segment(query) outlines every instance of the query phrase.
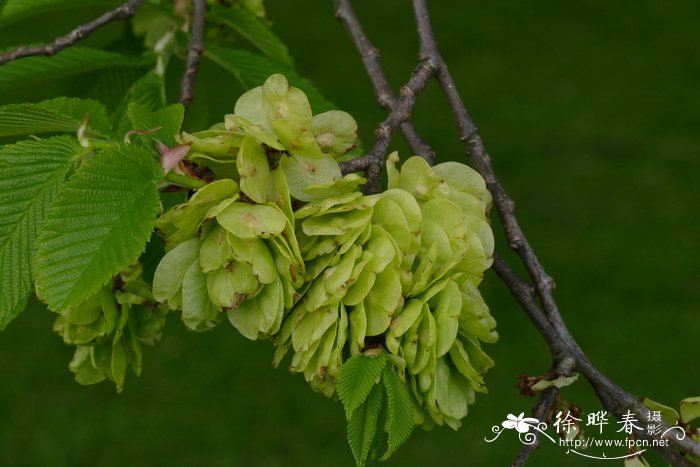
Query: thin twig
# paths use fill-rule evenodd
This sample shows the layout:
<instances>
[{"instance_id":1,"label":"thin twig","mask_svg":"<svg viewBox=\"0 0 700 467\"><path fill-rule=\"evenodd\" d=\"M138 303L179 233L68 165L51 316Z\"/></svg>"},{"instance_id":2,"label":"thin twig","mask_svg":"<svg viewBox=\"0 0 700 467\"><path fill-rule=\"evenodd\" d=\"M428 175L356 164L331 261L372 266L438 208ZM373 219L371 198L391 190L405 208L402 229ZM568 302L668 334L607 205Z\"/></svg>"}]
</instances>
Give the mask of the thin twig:
<instances>
[{"instance_id":1,"label":"thin twig","mask_svg":"<svg viewBox=\"0 0 700 467\"><path fill-rule=\"evenodd\" d=\"M554 386L544 390L537 404L533 409L532 414L533 417L539 420L544 420L555 402L560 392L560 388ZM519 453L515 461L513 462L512 467L521 467L525 464L529 457L538 447L540 439L539 432L533 431L534 441L528 444L524 444Z\"/></svg>"},{"instance_id":2,"label":"thin twig","mask_svg":"<svg viewBox=\"0 0 700 467\"><path fill-rule=\"evenodd\" d=\"M391 140L396 129L410 118L412 108L416 101L416 96L421 92L432 75L432 69L421 61L416 67L407 83L401 89L401 96L386 119L379 124L375 132L376 138L375 143L367 156L341 164L341 169L345 174L354 169L360 169L365 171L367 182L364 189L368 193L377 193L381 190L380 183L380 172Z\"/></svg>"},{"instance_id":3,"label":"thin twig","mask_svg":"<svg viewBox=\"0 0 700 467\"><path fill-rule=\"evenodd\" d=\"M351 36L366 69L371 71L369 75L372 82L379 105L390 113L397 105L397 99L383 71L379 60L380 54L378 50L371 42L362 27L349 0L336 0L336 17L345 24L346 28L354 32ZM405 121L400 124L401 130L414 153L426 159L430 164L434 164L435 152L432 147L423 141L410 121Z\"/></svg>"},{"instance_id":4,"label":"thin twig","mask_svg":"<svg viewBox=\"0 0 700 467\"><path fill-rule=\"evenodd\" d=\"M188 47L186 62L186 68L181 81L180 103L185 107L189 106L193 98L193 89L198 69L198 64L204 49L204 27L206 8L205 0L192 0L193 12L190 41Z\"/></svg>"},{"instance_id":5,"label":"thin twig","mask_svg":"<svg viewBox=\"0 0 700 467\"><path fill-rule=\"evenodd\" d=\"M98 29L114 21L127 19L134 14L144 0L131 0L103 14L95 20L77 27L67 34L59 37L50 43L39 46L30 47L24 46L8 52L0 54L0 65L19 59L32 56L52 56L64 49L72 46L85 39Z\"/></svg>"},{"instance_id":6,"label":"thin twig","mask_svg":"<svg viewBox=\"0 0 700 467\"><path fill-rule=\"evenodd\" d=\"M508 196L495 175L490 158L478 133L478 129L468 114L451 75L438 50L428 13L425 0L412 0L419 38L421 61L431 60L437 68L436 77L448 101L459 128L460 138L464 143L477 171L483 176L492 195L510 247L516 251L526 267L533 282L546 317L556 332L556 339L546 334L541 334L553 350L563 344L567 356L574 358L574 367L583 373L591 383L605 407L619 418L628 410L640 417L644 410L640 400L620 388L593 366L570 333L562 318L553 295L554 281L546 272L523 233L514 214L515 204ZM700 456L700 444L686 438L682 440L670 439L672 443L696 456ZM686 463L674 449L657 448L656 450L668 461L678 465ZM528 293L520 287L517 293Z\"/></svg>"},{"instance_id":7,"label":"thin twig","mask_svg":"<svg viewBox=\"0 0 700 467\"><path fill-rule=\"evenodd\" d=\"M459 134L476 169L483 177L491 193L509 245L518 255L525 266L534 285L530 284L519 276L497 255L494 260L494 269L539 331L557 362L571 361L571 368L579 371L588 379L605 408L619 418L629 410L641 420L646 411L639 398L626 392L598 370L588 359L571 334L563 320L553 295L554 281L546 272L523 233L515 215L515 204L509 197L495 175L490 157L484 146L475 124L469 116L451 75L439 52L430 21L425 0L412 0L419 38L419 63L409 83L421 85L412 88L393 104L386 94L386 78L378 64L378 51L368 40L352 11L348 0L336 0L336 16L342 19L362 56L365 67L372 80L380 102L392 109L390 115L378 128L377 142L368 156L346 164L343 168L346 172L353 168L367 171L378 170L385 158L390 138L397 125L407 121L416 98L430 77L436 78L448 102L458 126ZM673 465L688 465L681 453L671 446L663 447L654 446L655 450ZM700 444L689 439L666 438L676 447L700 458ZM549 396L535 408L547 409ZM637 437L651 440L660 438L641 433ZM531 451L527 451L518 457L524 463ZM662 430L669 428L663 424Z\"/></svg>"}]
</instances>

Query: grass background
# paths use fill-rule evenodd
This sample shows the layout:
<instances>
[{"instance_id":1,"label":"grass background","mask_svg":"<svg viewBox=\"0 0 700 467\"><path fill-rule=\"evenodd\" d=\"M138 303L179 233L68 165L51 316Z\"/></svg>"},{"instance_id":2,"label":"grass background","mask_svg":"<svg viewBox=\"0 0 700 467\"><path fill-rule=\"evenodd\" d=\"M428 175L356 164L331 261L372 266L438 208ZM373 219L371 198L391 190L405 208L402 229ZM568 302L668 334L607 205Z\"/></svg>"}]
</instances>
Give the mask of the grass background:
<instances>
[{"instance_id":1,"label":"grass background","mask_svg":"<svg viewBox=\"0 0 700 467\"><path fill-rule=\"evenodd\" d=\"M517 203L520 223L548 271L557 281L556 299L575 337L600 369L629 391L673 405L686 396L700 395L700 373L697 369L700 293L698 268L700 141L697 129L700 122L700 12L695 1L606 2L598 0L469 1L430 2L439 45L506 188ZM246 341L226 324L209 333L189 334L172 318L159 345L146 350L143 378L128 378L125 394L117 395L109 383L85 388L74 383L66 367L72 353L51 330L53 315L35 301L0 337L0 466L183 466L200 465L273 466L353 466L340 405L310 391L302 377L271 368L272 349L270 343ZM541 374L551 363L542 341L493 273L488 273L482 289L499 324L500 341L486 348L497 364L487 377L490 395L479 397L459 432L444 428L418 433L385 465L509 466L520 446L510 433L489 445L482 439L510 413L528 412L535 402L518 394L516 374ZM268 12L277 32L288 45L301 73L312 80L330 100L357 118L366 146L371 146L373 128L384 118L346 32L335 20L331 2L267 0ZM382 62L393 85L401 86L415 64L417 47L408 1L355 1L368 32L382 51ZM466 160L446 107L434 85L419 99L413 118L421 134L437 149L440 160ZM215 65L204 63L188 125L193 128L212 123L231 110L240 90ZM58 22L52 15L2 29L0 46L36 37L47 39L83 19L77 14ZM529 465L592 465L560 448L546 446L534 455ZM1 94L0 103L42 99L59 89L81 88L77 81ZM601 409L584 380L565 390L564 396L588 413ZM121 34L122 26L114 25L91 40L98 46ZM507 249L499 232L496 246L502 253ZM398 139L394 147L410 155Z\"/></svg>"}]
</instances>

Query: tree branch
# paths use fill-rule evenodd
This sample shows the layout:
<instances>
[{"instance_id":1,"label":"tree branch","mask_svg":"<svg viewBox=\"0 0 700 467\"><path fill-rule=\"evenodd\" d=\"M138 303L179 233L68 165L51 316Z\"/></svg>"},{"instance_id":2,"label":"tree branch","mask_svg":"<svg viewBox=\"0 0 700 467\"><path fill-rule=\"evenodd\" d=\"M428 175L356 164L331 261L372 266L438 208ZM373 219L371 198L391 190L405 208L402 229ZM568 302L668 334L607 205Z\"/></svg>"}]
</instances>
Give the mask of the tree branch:
<instances>
[{"instance_id":1,"label":"tree branch","mask_svg":"<svg viewBox=\"0 0 700 467\"><path fill-rule=\"evenodd\" d=\"M475 168L483 177L491 194L509 246L517 253L527 270L533 285L519 276L497 255L494 259L494 269L533 323L549 348L556 362L566 362L565 371L577 370L587 378L604 407L618 419L629 410L641 420L647 411L639 398L628 393L614 383L591 363L571 334L564 322L553 295L555 284L540 262L526 238L515 216L515 204L496 177L491 159L484 146L476 126L466 109L447 66L439 52L432 28L425 0L412 0L419 40L419 63L398 100L393 100L387 92L388 83L378 62L379 52L369 41L356 18L348 0L336 0L336 16L344 22L360 53L367 72L371 78L380 103L391 111L388 117L377 129L377 140L369 155L345 165L343 170L364 169L373 180L376 172L377 185L371 188L378 191L378 172L385 158L393 131L408 119L417 95L432 76L437 80L450 107L458 127L459 136ZM676 448L669 446L653 448L672 465L690 465ZM686 437L681 440L672 437L667 439L679 449L700 458L700 444ZM551 405L552 391L544 395L535 408L545 414ZM532 450L522 450L515 464L520 465L526 461ZM641 432L638 437L646 439L660 439ZM669 427L662 423L662 431Z\"/></svg>"},{"instance_id":2,"label":"tree branch","mask_svg":"<svg viewBox=\"0 0 700 467\"><path fill-rule=\"evenodd\" d=\"M345 26L349 31L373 85L380 106L389 112L397 106L397 99L383 71L379 60L380 54L378 50L371 42L362 27L349 0L336 0L336 16ZM427 160L430 164L434 164L435 153L431 146L423 141L410 121L404 121L399 125L413 152Z\"/></svg>"},{"instance_id":3,"label":"tree branch","mask_svg":"<svg viewBox=\"0 0 700 467\"><path fill-rule=\"evenodd\" d=\"M186 62L186 68L181 81L180 103L185 107L189 106L193 98L193 88L197 73L199 61L204 49L204 39L203 41L206 6L205 0L192 0L193 12L190 41L188 47Z\"/></svg>"},{"instance_id":4,"label":"tree branch","mask_svg":"<svg viewBox=\"0 0 700 467\"><path fill-rule=\"evenodd\" d=\"M532 411L532 416L540 420L544 420L554 404L560 392L560 388L556 387L551 387L544 390L538 402ZM521 467L525 464L529 457L538 447L540 438L539 432L535 431L532 433L535 437L534 442L530 444L524 444L519 453L515 461L513 462L512 467Z\"/></svg>"},{"instance_id":5,"label":"tree branch","mask_svg":"<svg viewBox=\"0 0 700 467\"><path fill-rule=\"evenodd\" d=\"M0 54L0 65L19 59L32 56L52 56L64 49L72 46L85 39L98 29L114 21L127 19L134 14L144 0L131 0L103 14L96 19L83 25L79 26L67 34L57 38L52 42L41 46L29 47L24 46L8 52Z\"/></svg>"}]
</instances>

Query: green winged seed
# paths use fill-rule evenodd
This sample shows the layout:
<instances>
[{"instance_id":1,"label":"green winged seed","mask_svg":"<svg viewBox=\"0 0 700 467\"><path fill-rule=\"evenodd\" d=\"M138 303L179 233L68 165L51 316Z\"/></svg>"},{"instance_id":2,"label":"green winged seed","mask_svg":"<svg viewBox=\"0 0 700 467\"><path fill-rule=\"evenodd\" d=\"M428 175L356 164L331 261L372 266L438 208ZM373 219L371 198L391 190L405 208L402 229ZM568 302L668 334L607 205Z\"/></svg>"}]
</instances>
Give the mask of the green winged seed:
<instances>
[{"instance_id":1,"label":"green winged seed","mask_svg":"<svg viewBox=\"0 0 700 467\"><path fill-rule=\"evenodd\" d=\"M78 346L74 355L69 365L69 370L73 373L76 380L79 384L86 385L90 385L98 383L105 379L105 375L93 366L91 354L93 347L91 346Z\"/></svg>"},{"instance_id":2,"label":"green winged seed","mask_svg":"<svg viewBox=\"0 0 700 467\"><path fill-rule=\"evenodd\" d=\"M434 317L428 310L424 309L423 318L418 329L418 347L416 353L416 357L414 362L410 368L412 374L417 374L421 372L428 363L431 352L434 352L437 335L437 329Z\"/></svg>"},{"instance_id":3,"label":"green winged seed","mask_svg":"<svg viewBox=\"0 0 700 467\"><path fill-rule=\"evenodd\" d=\"M492 201L491 195L487 188L484 180L478 172L466 165L455 162L445 162L434 166L432 170L437 173L446 184L453 190L471 195L482 202L482 210L488 210Z\"/></svg>"},{"instance_id":4,"label":"green winged seed","mask_svg":"<svg viewBox=\"0 0 700 467\"><path fill-rule=\"evenodd\" d=\"M252 205L244 203L233 203L216 216L216 218L219 224L234 235L244 239L255 238L268 238L280 234L284 230L286 223L286 218L283 212L274 204L256 205Z\"/></svg>"},{"instance_id":5,"label":"green winged seed","mask_svg":"<svg viewBox=\"0 0 700 467\"><path fill-rule=\"evenodd\" d=\"M289 186L281 168L277 168L270 171L269 181L267 189L267 199L275 203L287 217L289 222L293 224L295 220L290 198Z\"/></svg>"},{"instance_id":6,"label":"green winged seed","mask_svg":"<svg viewBox=\"0 0 700 467\"><path fill-rule=\"evenodd\" d=\"M189 161L194 153L202 153L217 156L214 160L221 161L232 161L238 151L241 144L241 135L231 132L226 131L224 132L202 132L191 134L183 132L177 137L178 143L184 145L190 145L190 151L186 157Z\"/></svg>"},{"instance_id":7,"label":"green winged seed","mask_svg":"<svg viewBox=\"0 0 700 467\"><path fill-rule=\"evenodd\" d=\"M315 197L316 199L321 198L339 197L348 194L356 193L360 186L366 183L367 179L358 175L353 173L354 174L348 174L341 178L335 178L322 183L308 185L303 190L305 193Z\"/></svg>"},{"instance_id":8,"label":"green winged seed","mask_svg":"<svg viewBox=\"0 0 700 467\"><path fill-rule=\"evenodd\" d=\"M288 183L291 196L301 201L312 201L323 198L323 196L307 193L304 189L311 185L323 184L342 177L340 169L336 161L330 156L321 154L319 158L314 158L295 156L289 156L283 155L280 160L280 165L286 177Z\"/></svg>"},{"instance_id":9,"label":"green winged seed","mask_svg":"<svg viewBox=\"0 0 700 467\"><path fill-rule=\"evenodd\" d=\"M328 153L337 158L343 155L355 146L358 135L358 129L357 124L352 116L346 112L336 110L332 110L313 116L312 122L312 130L320 147L323 152Z\"/></svg>"},{"instance_id":10,"label":"green winged seed","mask_svg":"<svg viewBox=\"0 0 700 467\"><path fill-rule=\"evenodd\" d=\"M370 221L372 214L372 209L364 209L342 213L333 213L310 217L301 222L302 229L306 235L312 236L317 235L341 235L351 231L365 227Z\"/></svg>"},{"instance_id":11,"label":"green winged seed","mask_svg":"<svg viewBox=\"0 0 700 467\"><path fill-rule=\"evenodd\" d=\"M455 343L448 353L451 361L457 370L466 378L470 381L474 390L480 392L487 392L482 374L474 368L470 362L469 357L460 340L456 340Z\"/></svg>"},{"instance_id":12,"label":"green winged seed","mask_svg":"<svg viewBox=\"0 0 700 467\"><path fill-rule=\"evenodd\" d=\"M422 317L423 310L426 305L421 299L412 299L406 303L400 313L395 317L393 319L390 325L390 333L398 338L402 336Z\"/></svg>"},{"instance_id":13,"label":"green winged seed","mask_svg":"<svg viewBox=\"0 0 700 467\"><path fill-rule=\"evenodd\" d=\"M234 260L235 256L231 246L228 241L228 237L229 233L223 227L217 226L203 239L199 252L199 263L203 273L209 273L224 267L229 263Z\"/></svg>"},{"instance_id":14,"label":"green winged seed","mask_svg":"<svg viewBox=\"0 0 700 467\"><path fill-rule=\"evenodd\" d=\"M265 337L278 331L281 320L280 316L284 311L281 281L278 280L264 287L260 293L252 299L246 300L240 303L238 307L227 311L228 318L232 325L245 337L254 341L259 337Z\"/></svg>"},{"instance_id":15,"label":"green winged seed","mask_svg":"<svg viewBox=\"0 0 700 467\"><path fill-rule=\"evenodd\" d=\"M680 403L680 419L685 423L689 423L699 417L700 417L700 397L691 397L683 399Z\"/></svg>"},{"instance_id":16,"label":"green winged seed","mask_svg":"<svg viewBox=\"0 0 700 467\"><path fill-rule=\"evenodd\" d=\"M415 198L403 190L394 189L387 191L375 205L372 220L373 224L383 227L393 238L403 254L417 253L420 247L420 234L422 215Z\"/></svg>"},{"instance_id":17,"label":"green winged seed","mask_svg":"<svg viewBox=\"0 0 700 467\"><path fill-rule=\"evenodd\" d=\"M236 162L237 168L240 178L240 189L250 198L254 201L261 204L267 201L268 186L270 179L270 174L269 165L264 147L257 143L257 141L252 136L246 136L242 141L239 153Z\"/></svg>"},{"instance_id":18,"label":"green winged seed","mask_svg":"<svg viewBox=\"0 0 700 467\"><path fill-rule=\"evenodd\" d=\"M445 289L437 296L437 304L433 313L435 317L437 328L436 357L441 357L447 353L453 345L457 336L459 325L459 318L462 302L462 294L455 282L449 281Z\"/></svg>"},{"instance_id":19,"label":"green winged seed","mask_svg":"<svg viewBox=\"0 0 700 467\"><path fill-rule=\"evenodd\" d=\"M466 252L468 228L463 213L459 207L447 199L441 198L435 198L425 203L421 207L424 221L421 240L424 245L437 245L437 251L436 264L437 274L450 269L460 261Z\"/></svg>"},{"instance_id":20,"label":"green winged seed","mask_svg":"<svg viewBox=\"0 0 700 467\"><path fill-rule=\"evenodd\" d=\"M270 123L281 144L285 147L287 153L302 160L311 161L333 156L323 154L310 128L293 121L280 119L271 121Z\"/></svg>"},{"instance_id":21,"label":"green winged seed","mask_svg":"<svg viewBox=\"0 0 700 467\"><path fill-rule=\"evenodd\" d=\"M425 314L421 308L421 313L418 319L417 318L408 330L403 336L401 346L402 354L406 362L409 369L415 362L418 349L419 329L426 314Z\"/></svg>"},{"instance_id":22,"label":"green winged seed","mask_svg":"<svg viewBox=\"0 0 700 467\"><path fill-rule=\"evenodd\" d=\"M285 120L297 123L307 128L311 128L312 118L312 112L306 95L299 89L294 87L290 87L286 78L280 74L274 74L269 77L262 86L262 98L266 117L269 123L276 120Z\"/></svg>"},{"instance_id":23,"label":"green winged seed","mask_svg":"<svg viewBox=\"0 0 700 467\"><path fill-rule=\"evenodd\" d=\"M156 222L155 228L165 237L166 246L169 250L186 240L196 237L199 227L209 210L224 200L233 196L238 193L238 186L234 180L225 179L210 183L199 189L188 202L174 207L161 216Z\"/></svg>"},{"instance_id":24,"label":"green winged seed","mask_svg":"<svg viewBox=\"0 0 700 467\"><path fill-rule=\"evenodd\" d=\"M98 291L76 306L70 307L61 313L64 320L68 323L76 325L87 325L97 320L102 314L102 308L101 301L103 289L99 289Z\"/></svg>"},{"instance_id":25,"label":"green winged seed","mask_svg":"<svg viewBox=\"0 0 700 467\"><path fill-rule=\"evenodd\" d=\"M441 412L446 416L454 420L458 420L466 416L468 411L468 405L473 402L474 394L467 380L461 374L452 372L447 362L443 359L438 359L436 366L436 394L437 404Z\"/></svg>"},{"instance_id":26,"label":"green winged seed","mask_svg":"<svg viewBox=\"0 0 700 467\"><path fill-rule=\"evenodd\" d=\"M399 183L399 187L414 195L418 201L427 201L435 197L441 197L446 198L449 194L449 188L446 184L442 183L442 179L439 174L434 171L424 159L418 156L413 156L405 161L401 167Z\"/></svg>"},{"instance_id":27,"label":"green winged seed","mask_svg":"<svg viewBox=\"0 0 700 467\"><path fill-rule=\"evenodd\" d=\"M398 151L394 151L388 155L386 162L387 178L387 190L395 189L400 188L400 173L396 165L399 161Z\"/></svg>"},{"instance_id":28,"label":"green winged seed","mask_svg":"<svg viewBox=\"0 0 700 467\"><path fill-rule=\"evenodd\" d=\"M370 291L365 300L365 304L367 319L367 329L366 334L369 336L375 336L381 334L388 329L395 310L401 306L403 299L401 292L401 286L397 271L392 268L387 268L378 274L374 286Z\"/></svg>"},{"instance_id":29,"label":"green winged seed","mask_svg":"<svg viewBox=\"0 0 700 467\"><path fill-rule=\"evenodd\" d=\"M343 212L349 210L356 209L358 205L350 204L364 196L361 192L350 192L337 197L331 197L313 201L308 203L297 210L294 213L295 218L300 220L313 215L329 212Z\"/></svg>"},{"instance_id":30,"label":"green winged seed","mask_svg":"<svg viewBox=\"0 0 700 467\"><path fill-rule=\"evenodd\" d=\"M361 353L365 345L364 343L366 335L367 325L367 319L363 303L362 301L348 313L350 350L351 355L356 355Z\"/></svg>"},{"instance_id":31,"label":"green winged seed","mask_svg":"<svg viewBox=\"0 0 700 467\"><path fill-rule=\"evenodd\" d=\"M156 300L162 303L169 302L174 298L181 289L185 275L190 266L197 261L200 247L200 240L193 238L180 244L168 252L161 260L156 269L153 281L153 295Z\"/></svg>"},{"instance_id":32,"label":"green winged seed","mask_svg":"<svg viewBox=\"0 0 700 467\"><path fill-rule=\"evenodd\" d=\"M337 320L337 305L334 307L327 307L307 313L300 321L292 333L292 342L294 350L298 352L310 349L311 344L318 341L329 327Z\"/></svg>"},{"instance_id":33,"label":"green winged seed","mask_svg":"<svg viewBox=\"0 0 700 467\"><path fill-rule=\"evenodd\" d=\"M225 125L227 130L232 131L238 131L255 138L260 142L271 148L281 151L285 150L285 148L267 128L253 123L245 118L238 115L230 114L225 116Z\"/></svg>"},{"instance_id":34,"label":"green winged seed","mask_svg":"<svg viewBox=\"0 0 700 467\"><path fill-rule=\"evenodd\" d=\"M322 282L327 292L332 296L342 297L347 289L351 280L355 264L362 253L361 247L356 245L343 255L339 263L335 266L324 271Z\"/></svg>"},{"instance_id":35,"label":"green winged seed","mask_svg":"<svg viewBox=\"0 0 700 467\"><path fill-rule=\"evenodd\" d=\"M217 325L221 318L221 313L211 301L209 297L207 282L207 276L201 270L198 262L194 261L186 272L182 285L182 313L181 318L186 328L192 331L203 331L211 329Z\"/></svg>"},{"instance_id":36,"label":"green winged seed","mask_svg":"<svg viewBox=\"0 0 700 467\"><path fill-rule=\"evenodd\" d=\"M369 252L365 251L363 253L363 258L356 263L352 276L355 277L354 281L343 298L343 303L349 306L354 306L365 299L374 285L376 280L376 273L375 273L364 267L373 255Z\"/></svg>"},{"instance_id":37,"label":"green winged seed","mask_svg":"<svg viewBox=\"0 0 700 467\"><path fill-rule=\"evenodd\" d=\"M265 115L265 108L263 101L262 87L258 86L246 92L239 97L234 107L234 114L238 116L242 117L252 124L260 126L269 133L273 133L272 129L269 124Z\"/></svg>"},{"instance_id":38,"label":"green winged seed","mask_svg":"<svg viewBox=\"0 0 700 467\"><path fill-rule=\"evenodd\" d=\"M372 258L368 265L369 269L376 273L383 271L391 264L392 269L398 270L402 260L400 252L392 236L380 226L373 225L370 238L365 247L367 251L372 253Z\"/></svg>"},{"instance_id":39,"label":"green winged seed","mask_svg":"<svg viewBox=\"0 0 700 467\"><path fill-rule=\"evenodd\" d=\"M459 319L459 327L462 332L475 336L484 342L493 343L498 339L498 335L495 330L496 322L490 314L488 308L477 288L470 288L462 291L462 306Z\"/></svg>"},{"instance_id":40,"label":"green winged seed","mask_svg":"<svg viewBox=\"0 0 700 467\"><path fill-rule=\"evenodd\" d=\"M469 360L477 371L482 374L494 366L494 362L481 348L477 340L469 336L461 335L459 337L467 354L469 355Z\"/></svg>"}]
</instances>

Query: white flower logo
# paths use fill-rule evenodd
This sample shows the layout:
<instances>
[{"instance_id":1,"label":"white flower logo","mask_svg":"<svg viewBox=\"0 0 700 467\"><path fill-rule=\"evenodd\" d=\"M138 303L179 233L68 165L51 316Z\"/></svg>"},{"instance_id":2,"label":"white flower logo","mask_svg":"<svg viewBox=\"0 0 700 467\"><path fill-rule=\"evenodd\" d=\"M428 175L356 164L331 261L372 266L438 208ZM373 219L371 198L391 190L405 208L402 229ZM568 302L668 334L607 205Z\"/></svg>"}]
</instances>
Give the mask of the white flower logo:
<instances>
[{"instance_id":1,"label":"white flower logo","mask_svg":"<svg viewBox=\"0 0 700 467\"><path fill-rule=\"evenodd\" d=\"M521 433L528 433L531 427L536 427L540 420L530 417L524 417L524 412L521 412L517 417L512 414L508 414L506 420L502 422L503 428L510 429L514 429Z\"/></svg>"}]
</instances>

